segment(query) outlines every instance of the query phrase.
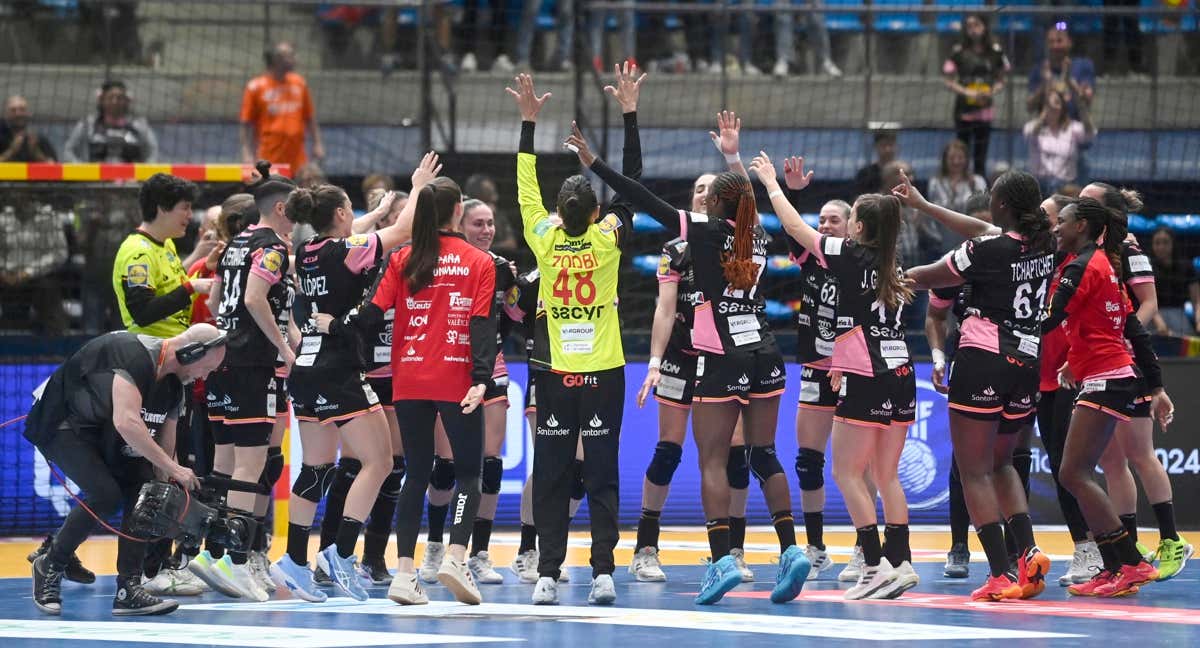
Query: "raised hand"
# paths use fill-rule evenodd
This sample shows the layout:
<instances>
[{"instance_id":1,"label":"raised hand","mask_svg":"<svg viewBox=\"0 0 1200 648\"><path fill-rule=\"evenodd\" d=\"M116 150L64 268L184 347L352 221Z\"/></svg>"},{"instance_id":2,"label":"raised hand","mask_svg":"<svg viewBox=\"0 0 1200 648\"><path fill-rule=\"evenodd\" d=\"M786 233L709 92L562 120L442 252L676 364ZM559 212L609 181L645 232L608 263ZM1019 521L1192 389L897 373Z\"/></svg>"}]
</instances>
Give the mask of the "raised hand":
<instances>
[{"instance_id":1,"label":"raised hand","mask_svg":"<svg viewBox=\"0 0 1200 648\"><path fill-rule=\"evenodd\" d=\"M413 172L411 177L412 183L412 190L414 194L439 175L442 166L439 162L439 157L436 152L430 151L424 155L421 161Z\"/></svg>"},{"instance_id":2,"label":"raised hand","mask_svg":"<svg viewBox=\"0 0 1200 648\"><path fill-rule=\"evenodd\" d=\"M759 155L752 160L749 168L758 178L760 182L769 192L779 188L776 170L768 155L764 152L760 151Z\"/></svg>"},{"instance_id":3,"label":"raised hand","mask_svg":"<svg viewBox=\"0 0 1200 648\"><path fill-rule=\"evenodd\" d=\"M802 190L810 184L814 174L811 170L805 173L804 166L804 157L793 156L789 158L784 158L784 174L785 182L789 189L796 191Z\"/></svg>"},{"instance_id":4,"label":"raised hand","mask_svg":"<svg viewBox=\"0 0 1200 648\"><path fill-rule=\"evenodd\" d=\"M506 87L506 92L514 98L520 111L522 120L534 122L543 105L553 95L547 92L539 97L535 92L531 75L523 73L515 77L516 90Z\"/></svg>"},{"instance_id":5,"label":"raised hand","mask_svg":"<svg viewBox=\"0 0 1200 648\"><path fill-rule=\"evenodd\" d=\"M721 153L727 156L733 156L739 153L741 121L733 111L723 111L717 114L717 132L710 131L710 137Z\"/></svg>"},{"instance_id":6,"label":"raised hand","mask_svg":"<svg viewBox=\"0 0 1200 648\"><path fill-rule=\"evenodd\" d=\"M615 76L615 85L604 86L604 91L615 98L622 108L623 113L636 112L641 84L646 77L646 73L641 73L637 65L627 60L624 65L614 64Z\"/></svg>"},{"instance_id":7,"label":"raised hand","mask_svg":"<svg viewBox=\"0 0 1200 648\"><path fill-rule=\"evenodd\" d=\"M892 195L898 198L904 206L912 208L920 209L925 202L925 198L915 187L904 171L900 170L901 183L895 186L892 190Z\"/></svg>"},{"instance_id":8,"label":"raised hand","mask_svg":"<svg viewBox=\"0 0 1200 648\"><path fill-rule=\"evenodd\" d=\"M590 167L597 157L589 150L591 149L574 120L572 123L572 132L563 143L564 148L571 150L577 154L581 163L586 167Z\"/></svg>"}]
</instances>

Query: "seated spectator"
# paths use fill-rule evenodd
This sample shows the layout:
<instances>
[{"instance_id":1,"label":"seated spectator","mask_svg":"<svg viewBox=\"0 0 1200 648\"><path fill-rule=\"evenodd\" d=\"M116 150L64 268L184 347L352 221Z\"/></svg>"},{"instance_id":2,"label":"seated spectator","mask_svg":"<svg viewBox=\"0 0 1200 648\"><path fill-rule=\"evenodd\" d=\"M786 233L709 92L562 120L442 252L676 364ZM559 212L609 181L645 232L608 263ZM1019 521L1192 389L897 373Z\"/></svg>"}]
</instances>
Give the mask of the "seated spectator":
<instances>
[{"instance_id":1,"label":"seated spectator","mask_svg":"<svg viewBox=\"0 0 1200 648\"><path fill-rule=\"evenodd\" d=\"M20 192L11 192L5 196L5 204L0 210L0 306L3 310L3 319L23 321L36 333L59 336L67 329L67 319L63 306L62 288L57 274L68 260L67 239L64 230L64 216L47 204L34 200Z\"/></svg>"},{"instance_id":2,"label":"seated spectator","mask_svg":"<svg viewBox=\"0 0 1200 648\"><path fill-rule=\"evenodd\" d=\"M606 72L608 68L603 57L607 19L611 16L616 18L620 35L620 49L610 52L609 58L611 62L619 63L636 58L635 17L632 1L627 1L628 8L617 10L590 10L588 15L589 37L592 59L592 65L595 71L602 74Z\"/></svg>"},{"instance_id":3,"label":"seated spectator","mask_svg":"<svg viewBox=\"0 0 1200 648\"><path fill-rule=\"evenodd\" d=\"M64 155L67 162L95 162L118 163L153 162L157 160L158 146L156 137L145 118L133 114L131 110L132 99L128 93L125 84L118 80L107 80L101 87L97 103L97 111L79 120L71 132L64 148Z\"/></svg>"},{"instance_id":4,"label":"seated spectator","mask_svg":"<svg viewBox=\"0 0 1200 648\"><path fill-rule=\"evenodd\" d=\"M1057 89L1047 90L1045 103L1039 116L1025 124L1023 133L1028 145L1028 169L1040 182L1044 196L1054 193L1065 184L1082 182L1079 171L1079 159L1082 148L1093 140L1097 132L1092 122L1085 102L1079 103L1081 121L1072 119L1066 109L1066 96Z\"/></svg>"},{"instance_id":5,"label":"seated spectator","mask_svg":"<svg viewBox=\"0 0 1200 648\"><path fill-rule=\"evenodd\" d=\"M490 60L490 68L495 71L507 73L514 70L512 59L508 54L507 21L506 14L507 4L506 0L465 0L462 9L462 18L458 26L457 41L461 56L459 66L463 72L476 72L481 66L476 54L484 59L485 65Z\"/></svg>"},{"instance_id":6,"label":"seated spectator","mask_svg":"<svg viewBox=\"0 0 1200 648\"><path fill-rule=\"evenodd\" d=\"M19 95L13 95L6 100L2 120L0 120L0 162L55 162L57 158L56 152L47 138L40 136L30 124L31 114L26 99Z\"/></svg>"},{"instance_id":7,"label":"seated spectator","mask_svg":"<svg viewBox=\"0 0 1200 648\"><path fill-rule=\"evenodd\" d=\"M1153 320L1153 332L1163 335L1196 335L1200 328L1200 285L1192 261L1186 258L1176 250L1174 233L1168 228L1161 228L1153 233L1151 249L1151 264L1154 269L1158 302L1158 311ZM1195 311L1190 321L1185 312L1185 303L1190 300Z\"/></svg>"},{"instance_id":8,"label":"seated spectator","mask_svg":"<svg viewBox=\"0 0 1200 648\"><path fill-rule=\"evenodd\" d=\"M881 176L882 168L896 159L898 155L897 132L894 128L881 128L875 130L873 136L876 161L858 170L854 179L855 193L859 194L879 191L881 184ZM896 185L887 185L888 192Z\"/></svg>"},{"instance_id":9,"label":"seated spectator","mask_svg":"<svg viewBox=\"0 0 1200 648\"><path fill-rule=\"evenodd\" d=\"M961 213L967 213L966 204L971 195L988 190L986 183L981 176L970 172L966 145L961 140L956 139L950 141L943 149L939 171L929 182L928 193L930 202Z\"/></svg>"}]
</instances>

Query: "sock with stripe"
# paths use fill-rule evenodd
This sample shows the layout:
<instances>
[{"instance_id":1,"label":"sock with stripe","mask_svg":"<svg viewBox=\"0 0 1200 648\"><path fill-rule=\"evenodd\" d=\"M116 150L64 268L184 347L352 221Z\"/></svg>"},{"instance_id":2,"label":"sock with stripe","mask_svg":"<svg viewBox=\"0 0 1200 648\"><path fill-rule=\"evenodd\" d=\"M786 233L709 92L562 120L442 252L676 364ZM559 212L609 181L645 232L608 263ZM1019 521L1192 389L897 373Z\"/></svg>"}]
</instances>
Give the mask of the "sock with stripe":
<instances>
[{"instance_id":1,"label":"sock with stripe","mask_svg":"<svg viewBox=\"0 0 1200 648\"><path fill-rule=\"evenodd\" d=\"M730 527L729 518L720 518L716 519L711 519L706 522L706 527L708 539L710 546L711 560L715 562L729 555L730 547Z\"/></svg>"}]
</instances>

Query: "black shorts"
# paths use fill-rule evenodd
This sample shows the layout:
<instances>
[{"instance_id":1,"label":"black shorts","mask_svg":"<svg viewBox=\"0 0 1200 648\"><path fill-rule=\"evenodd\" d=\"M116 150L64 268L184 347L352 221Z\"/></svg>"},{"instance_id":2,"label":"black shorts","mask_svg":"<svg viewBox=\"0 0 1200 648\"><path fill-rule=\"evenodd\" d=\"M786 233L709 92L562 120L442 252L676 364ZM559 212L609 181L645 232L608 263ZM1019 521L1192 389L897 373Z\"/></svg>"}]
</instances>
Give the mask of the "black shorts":
<instances>
[{"instance_id":1,"label":"black shorts","mask_svg":"<svg viewBox=\"0 0 1200 648\"><path fill-rule=\"evenodd\" d=\"M393 401L393 380L392 376L376 377L368 377L366 379L367 383L378 398L382 407L386 410L394 410Z\"/></svg>"},{"instance_id":2,"label":"black shorts","mask_svg":"<svg viewBox=\"0 0 1200 648\"><path fill-rule=\"evenodd\" d=\"M802 365L801 376L802 380L798 404L799 409L807 409L832 412L836 409L839 399L839 392L834 390L830 383L828 370Z\"/></svg>"},{"instance_id":3,"label":"black shorts","mask_svg":"<svg viewBox=\"0 0 1200 648\"><path fill-rule=\"evenodd\" d=\"M501 402L508 404L508 395L509 375L501 375L490 380L483 397L483 404L488 405Z\"/></svg>"},{"instance_id":4,"label":"black shorts","mask_svg":"<svg viewBox=\"0 0 1200 648\"><path fill-rule=\"evenodd\" d=\"M1082 382L1075 402L1076 406L1088 407L1102 412L1122 421L1129 421L1134 415L1137 408L1137 402L1144 394L1144 384L1140 378L1120 378L1117 379L1086 380Z\"/></svg>"},{"instance_id":5,"label":"black shorts","mask_svg":"<svg viewBox=\"0 0 1200 648\"><path fill-rule=\"evenodd\" d=\"M1039 370L1036 363L1023 362L1006 355L993 353L972 347L958 349L948 377L949 391L948 397L949 407L964 416L974 419L987 421L1000 419L1015 420L1027 418L1035 407L1039 384Z\"/></svg>"},{"instance_id":6,"label":"black shorts","mask_svg":"<svg viewBox=\"0 0 1200 648\"><path fill-rule=\"evenodd\" d=\"M379 399L367 381L364 373L359 368L322 368L294 367L289 380L290 391L295 405L297 419L306 422L334 423L339 426L367 412L382 409Z\"/></svg>"},{"instance_id":7,"label":"black shorts","mask_svg":"<svg viewBox=\"0 0 1200 648\"><path fill-rule=\"evenodd\" d=\"M841 397L835 411L835 420L847 423L872 427L885 428L895 425L910 425L915 421L916 397L915 374L912 365L904 365L888 372L870 377L847 373L843 377Z\"/></svg>"},{"instance_id":8,"label":"black shorts","mask_svg":"<svg viewBox=\"0 0 1200 648\"><path fill-rule=\"evenodd\" d=\"M290 398L288 388L287 378L277 376L276 380L277 387L276 412L277 417L289 415L289 408Z\"/></svg>"},{"instance_id":9,"label":"black shorts","mask_svg":"<svg viewBox=\"0 0 1200 648\"><path fill-rule=\"evenodd\" d=\"M526 399L525 414L535 413L537 409L536 378L544 372L541 370L535 369L531 363L528 368L526 387Z\"/></svg>"},{"instance_id":10,"label":"black shorts","mask_svg":"<svg viewBox=\"0 0 1200 648\"><path fill-rule=\"evenodd\" d=\"M615 445L621 431L625 393L624 366L611 369L585 373L541 372L537 379L537 387L544 401L538 409L535 430L535 444L540 444L549 439L553 444L570 438L571 456L574 458L575 438L582 436L586 439L611 439ZM614 474L617 466L611 466Z\"/></svg>"},{"instance_id":11,"label":"black shorts","mask_svg":"<svg viewBox=\"0 0 1200 648\"><path fill-rule=\"evenodd\" d=\"M687 352L676 345L669 343L661 360L659 385L655 388L655 397L658 402L668 406L690 408L693 398L696 382L696 368L699 354L695 351Z\"/></svg>"},{"instance_id":12,"label":"black shorts","mask_svg":"<svg viewBox=\"0 0 1200 648\"><path fill-rule=\"evenodd\" d=\"M768 398L777 396L784 391L786 376L785 364L777 346L771 345L752 351L736 351L724 354L702 353L697 360L696 374L697 378L694 396L694 402L718 402L737 401L745 405L753 398Z\"/></svg>"},{"instance_id":13,"label":"black shorts","mask_svg":"<svg viewBox=\"0 0 1200 648\"><path fill-rule=\"evenodd\" d=\"M286 400L279 392L280 379L276 377L274 367L226 367L209 375L206 381L206 402L209 420L214 423L213 430L214 443L218 445L232 444L243 447L256 447L268 444L279 407L279 401Z\"/></svg>"},{"instance_id":14,"label":"black shorts","mask_svg":"<svg viewBox=\"0 0 1200 648\"><path fill-rule=\"evenodd\" d=\"M1151 414L1150 406L1152 399L1150 392L1145 382L1144 378L1139 378L1139 385L1138 387L1140 396L1135 399L1133 411L1131 415L1132 418L1149 418Z\"/></svg>"}]
</instances>

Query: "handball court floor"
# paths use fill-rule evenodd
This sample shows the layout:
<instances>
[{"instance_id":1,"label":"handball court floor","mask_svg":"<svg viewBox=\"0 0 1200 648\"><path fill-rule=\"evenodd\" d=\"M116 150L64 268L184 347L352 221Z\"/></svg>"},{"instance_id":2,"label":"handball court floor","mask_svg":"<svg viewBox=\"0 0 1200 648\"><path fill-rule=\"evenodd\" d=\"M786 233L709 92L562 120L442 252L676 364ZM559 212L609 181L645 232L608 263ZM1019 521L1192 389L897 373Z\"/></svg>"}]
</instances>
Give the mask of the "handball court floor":
<instances>
[{"instance_id":1,"label":"handball court floor","mask_svg":"<svg viewBox=\"0 0 1200 648\"><path fill-rule=\"evenodd\" d=\"M37 543L28 539L0 541L0 639L2 648L61 646L245 646L295 648L429 645L433 646L520 645L565 647L669 645L674 642L693 648L749 648L761 646L898 644L977 645L1019 642L1020 646L1131 645L1200 646L1200 564L1192 565L1172 581L1147 585L1134 597L1112 600L1071 598L1056 580L1069 564L1071 545L1063 529L1039 529L1039 540L1054 562L1045 593L1033 601L973 604L967 598L987 572L980 549L972 537L971 577L963 581L942 578L942 565L950 538L944 530L913 530L912 542L921 584L897 601L844 602L836 575L850 554L854 534L846 529L826 531L826 541L839 566L807 584L799 599L783 606L767 600L775 576L778 547L769 526L749 532L746 549L758 581L738 587L716 606L700 608L691 602L703 575L707 545L702 529L664 528L661 541L668 583L636 583L626 569L633 547L633 532L626 532L617 553L617 604L611 607L588 606L587 533L573 532L569 557L571 582L560 586L560 606L531 606L532 585L520 584L507 566L518 546L516 533L496 533L491 554L506 583L481 587L483 606L458 605L441 585L429 585L430 605L403 608L385 599L386 587L373 588L367 603L336 596L321 604L310 604L278 594L268 603L240 603L216 594L180 598L181 608L168 616L116 619L109 614L115 584L110 575L100 575L95 585L64 584L64 614L58 618L41 615L32 604L29 565L24 557ZM96 537L80 548L81 560L99 574L112 574L116 542L110 537ZM1142 541L1150 546L1156 534L1146 529ZM282 554L282 543L277 543L271 558Z\"/></svg>"}]
</instances>

